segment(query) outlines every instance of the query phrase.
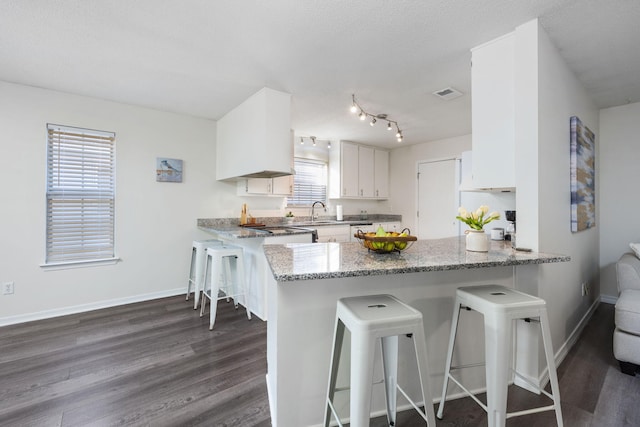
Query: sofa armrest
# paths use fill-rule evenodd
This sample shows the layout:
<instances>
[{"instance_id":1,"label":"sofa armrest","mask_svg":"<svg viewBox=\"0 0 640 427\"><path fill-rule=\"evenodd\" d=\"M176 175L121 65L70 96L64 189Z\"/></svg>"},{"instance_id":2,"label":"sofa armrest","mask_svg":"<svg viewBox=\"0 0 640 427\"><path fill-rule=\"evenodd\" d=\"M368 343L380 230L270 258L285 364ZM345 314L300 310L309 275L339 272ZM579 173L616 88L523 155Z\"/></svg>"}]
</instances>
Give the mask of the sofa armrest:
<instances>
[{"instance_id":1,"label":"sofa armrest","mask_svg":"<svg viewBox=\"0 0 640 427\"><path fill-rule=\"evenodd\" d=\"M616 264L617 287L619 292L629 289L640 290L640 260L634 254L629 252L622 255Z\"/></svg>"}]
</instances>

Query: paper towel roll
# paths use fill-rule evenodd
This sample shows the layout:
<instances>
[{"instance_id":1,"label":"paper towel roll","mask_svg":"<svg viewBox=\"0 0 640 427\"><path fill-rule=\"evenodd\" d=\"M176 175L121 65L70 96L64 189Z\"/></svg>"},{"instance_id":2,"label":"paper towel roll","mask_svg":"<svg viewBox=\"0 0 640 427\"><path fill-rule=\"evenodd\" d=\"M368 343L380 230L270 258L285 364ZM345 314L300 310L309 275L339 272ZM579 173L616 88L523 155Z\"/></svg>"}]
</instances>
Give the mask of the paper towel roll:
<instances>
[{"instance_id":1,"label":"paper towel roll","mask_svg":"<svg viewBox=\"0 0 640 427\"><path fill-rule=\"evenodd\" d=\"M337 205L336 208L336 216L338 221L342 221L343 219L343 209L342 205Z\"/></svg>"}]
</instances>

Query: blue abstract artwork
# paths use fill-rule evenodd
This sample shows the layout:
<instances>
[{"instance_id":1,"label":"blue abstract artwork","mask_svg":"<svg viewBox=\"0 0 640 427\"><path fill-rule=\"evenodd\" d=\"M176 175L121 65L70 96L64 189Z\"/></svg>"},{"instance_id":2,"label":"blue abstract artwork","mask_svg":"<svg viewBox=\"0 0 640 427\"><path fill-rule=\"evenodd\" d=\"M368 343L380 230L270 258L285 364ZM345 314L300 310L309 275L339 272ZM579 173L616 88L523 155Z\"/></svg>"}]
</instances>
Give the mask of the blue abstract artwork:
<instances>
[{"instance_id":1,"label":"blue abstract artwork","mask_svg":"<svg viewBox=\"0 0 640 427\"><path fill-rule=\"evenodd\" d=\"M588 127L584 126L578 117L574 116L570 118L571 140L571 152L570 156L571 178L571 232L577 232L596 226L595 201L595 135Z\"/></svg>"}]
</instances>

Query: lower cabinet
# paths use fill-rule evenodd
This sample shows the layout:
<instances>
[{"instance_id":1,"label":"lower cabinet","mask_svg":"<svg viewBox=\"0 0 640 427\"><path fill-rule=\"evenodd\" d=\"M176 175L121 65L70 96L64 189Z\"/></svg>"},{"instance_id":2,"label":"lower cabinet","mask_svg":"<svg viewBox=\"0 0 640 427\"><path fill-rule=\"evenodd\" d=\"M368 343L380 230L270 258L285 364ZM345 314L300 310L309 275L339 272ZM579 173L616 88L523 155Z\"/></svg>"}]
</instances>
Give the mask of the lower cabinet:
<instances>
[{"instance_id":1,"label":"lower cabinet","mask_svg":"<svg viewBox=\"0 0 640 427\"><path fill-rule=\"evenodd\" d=\"M319 226L316 228L318 235L318 242L324 243L327 242L350 242L350 237L349 235L351 227L347 224L343 225L333 226Z\"/></svg>"}]
</instances>

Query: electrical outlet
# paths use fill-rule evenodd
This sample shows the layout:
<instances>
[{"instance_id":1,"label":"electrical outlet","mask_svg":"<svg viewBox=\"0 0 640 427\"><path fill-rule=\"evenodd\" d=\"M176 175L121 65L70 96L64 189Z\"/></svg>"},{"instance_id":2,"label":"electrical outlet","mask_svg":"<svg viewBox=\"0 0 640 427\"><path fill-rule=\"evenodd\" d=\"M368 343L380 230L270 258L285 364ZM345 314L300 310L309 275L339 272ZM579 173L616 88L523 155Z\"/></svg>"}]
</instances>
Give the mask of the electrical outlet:
<instances>
[{"instance_id":1,"label":"electrical outlet","mask_svg":"<svg viewBox=\"0 0 640 427\"><path fill-rule=\"evenodd\" d=\"M586 296L590 294L589 293L590 290L588 282L582 282L581 287L582 296Z\"/></svg>"},{"instance_id":2,"label":"electrical outlet","mask_svg":"<svg viewBox=\"0 0 640 427\"><path fill-rule=\"evenodd\" d=\"M10 295L14 293L14 282L6 282L2 284L3 295Z\"/></svg>"}]
</instances>

